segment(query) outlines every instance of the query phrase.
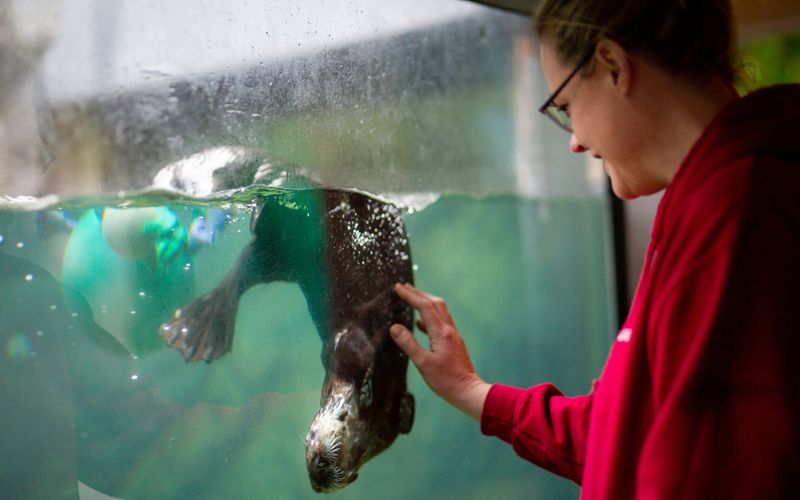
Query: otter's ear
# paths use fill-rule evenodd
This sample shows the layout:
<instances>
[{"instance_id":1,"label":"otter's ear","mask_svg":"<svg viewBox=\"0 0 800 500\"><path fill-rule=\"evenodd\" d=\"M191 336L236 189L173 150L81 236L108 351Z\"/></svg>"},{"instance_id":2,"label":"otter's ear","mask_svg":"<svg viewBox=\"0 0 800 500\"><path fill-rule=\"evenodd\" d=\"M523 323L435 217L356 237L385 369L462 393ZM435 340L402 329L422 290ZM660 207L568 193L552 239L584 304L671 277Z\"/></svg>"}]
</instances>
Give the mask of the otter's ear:
<instances>
[{"instance_id":1,"label":"otter's ear","mask_svg":"<svg viewBox=\"0 0 800 500\"><path fill-rule=\"evenodd\" d=\"M405 434L410 432L413 424L415 411L415 401L413 395L406 393L403 397L400 404L400 422L399 429L400 433Z\"/></svg>"},{"instance_id":2,"label":"otter's ear","mask_svg":"<svg viewBox=\"0 0 800 500\"><path fill-rule=\"evenodd\" d=\"M361 387L359 394L359 405L363 407L367 407L371 406L372 402L373 395L372 390L372 386L373 366L370 366L366 373L363 381Z\"/></svg>"}]
</instances>

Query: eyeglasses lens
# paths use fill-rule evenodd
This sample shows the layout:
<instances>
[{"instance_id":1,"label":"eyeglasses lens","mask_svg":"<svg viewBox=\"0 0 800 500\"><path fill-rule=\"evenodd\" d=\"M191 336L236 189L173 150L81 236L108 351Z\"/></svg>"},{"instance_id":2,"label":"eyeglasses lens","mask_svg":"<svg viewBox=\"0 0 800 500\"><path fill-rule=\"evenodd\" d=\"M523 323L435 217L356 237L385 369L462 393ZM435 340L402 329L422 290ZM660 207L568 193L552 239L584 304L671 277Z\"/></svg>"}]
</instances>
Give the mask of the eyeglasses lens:
<instances>
[{"instance_id":1,"label":"eyeglasses lens","mask_svg":"<svg viewBox=\"0 0 800 500\"><path fill-rule=\"evenodd\" d=\"M555 123L568 132L572 132L571 124L571 120L570 116L567 111L560 107L553 104L547 107L547 114Z\"/></svg>"}]
</instances>

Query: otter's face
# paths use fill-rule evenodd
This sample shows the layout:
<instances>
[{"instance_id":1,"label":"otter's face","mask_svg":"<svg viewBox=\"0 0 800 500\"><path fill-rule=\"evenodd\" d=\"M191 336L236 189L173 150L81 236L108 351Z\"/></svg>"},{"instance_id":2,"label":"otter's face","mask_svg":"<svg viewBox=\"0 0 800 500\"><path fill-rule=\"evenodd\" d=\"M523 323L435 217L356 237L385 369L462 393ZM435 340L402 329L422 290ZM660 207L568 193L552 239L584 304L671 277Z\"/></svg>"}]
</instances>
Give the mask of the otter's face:
<instances>
[{"instance_id":1,"label":"otter's face","mask_svg":"<svg viewBox=\"0 0 800 500\"><path fill-rule=\"evenodd\" d=\"M323 387L320 409L313 420L305 440L307 468L312 487L316 492L333 492L355 481L361 466L390 445L399 433L408 433L413 419L413 397L405 391L405 370L408 362L391 340L377 349L360 328L352 327L338 333L326 361L327 373Z\"/></svg>"},{"instance_id":2,"label":"otter's face","mask_svg":"<svg viewBox=\"0 0 800 500\"><path fill-rule=\"evenodd\" d=\"M354 386L344 381L328 381L325 386L330 386L330 392L313 420L306 438L306 459L309 477L313 489L318 492L332 492L349 484L357 478L357 471L366 459L369 438L367 430L367 423L359 417L358 405L354 400Z\"/></svg>"}]
</instances>

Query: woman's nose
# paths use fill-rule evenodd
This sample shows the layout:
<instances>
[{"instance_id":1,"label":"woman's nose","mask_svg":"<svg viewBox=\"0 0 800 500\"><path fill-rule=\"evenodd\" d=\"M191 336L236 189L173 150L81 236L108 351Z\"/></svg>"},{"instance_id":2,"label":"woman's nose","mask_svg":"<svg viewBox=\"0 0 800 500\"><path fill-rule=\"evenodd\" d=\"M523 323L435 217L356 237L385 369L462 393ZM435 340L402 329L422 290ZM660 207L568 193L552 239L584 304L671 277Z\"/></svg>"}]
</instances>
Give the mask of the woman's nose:
<instances>
[{"instance_id":1,"label":"woman's nose","mask_svg":"<svg viewBox=\"0 0 800 500\"><path fill-rule=\"evenodd\" d=\"M577 153L581 153L587 151L587 148L585 147L579 142L574 133L571 135L570 142L570 148L572 152Z\"/></svg>"}]
</instances>

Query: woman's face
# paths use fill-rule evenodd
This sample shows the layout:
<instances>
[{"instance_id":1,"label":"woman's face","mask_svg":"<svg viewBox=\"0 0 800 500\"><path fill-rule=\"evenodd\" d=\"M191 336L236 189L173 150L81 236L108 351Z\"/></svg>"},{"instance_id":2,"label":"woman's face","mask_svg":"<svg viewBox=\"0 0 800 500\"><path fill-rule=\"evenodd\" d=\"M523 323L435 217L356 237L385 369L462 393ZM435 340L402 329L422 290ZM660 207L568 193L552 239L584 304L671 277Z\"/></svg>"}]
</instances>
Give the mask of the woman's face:
<instances>
[{"instance_id":1,"label":"woman's face","mask_svg":"<svg viewBox=\"0 0 800 500\"><path fill-rule=\"evenodd\" d=\"M610 176L613 190L620 198L634 198L648 191L643 173L637 167L640 163L640 134L636 129L635 113L615 86L618 82L612 70L599 62L596 55L594 60L590 62L591 72L587 75L581 70L556 97L555 105L566 106L571 118L573 132L570 142L572 152L587 152L596 158L602 159L606 173ZM542 40L541 47L541 57L545 78L551 92L559 86L574 68L561 62L550 44Z\"/></svg>"}]
</instances>

